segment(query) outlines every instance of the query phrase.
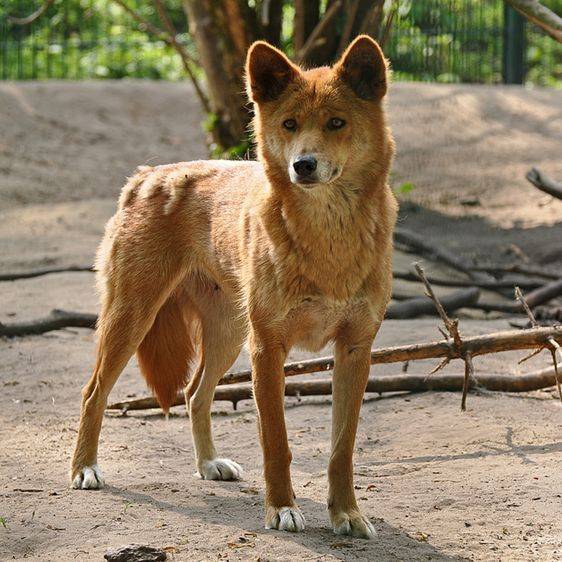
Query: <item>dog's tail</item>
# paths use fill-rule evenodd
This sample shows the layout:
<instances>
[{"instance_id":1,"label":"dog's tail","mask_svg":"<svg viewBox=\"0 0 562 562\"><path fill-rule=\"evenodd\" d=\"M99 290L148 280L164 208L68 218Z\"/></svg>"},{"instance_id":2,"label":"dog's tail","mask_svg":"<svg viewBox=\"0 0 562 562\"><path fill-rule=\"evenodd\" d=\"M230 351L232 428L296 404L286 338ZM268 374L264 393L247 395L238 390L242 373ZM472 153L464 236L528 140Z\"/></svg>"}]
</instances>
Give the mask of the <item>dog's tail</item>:
<instances>
[{"instance_id":1,"label":"dog's tail","mask_svg":"<svg viewBox=\"0 0 562 562\"><path fill-rule=\"evenodd\" d=\"M188 379L192 366L197 358L198 328L195 318L171 296L157 314L154 323L137 350L137 356L140 369L148 385L152 390L163 410L167 412L175 400L179 390L184 387Z\"/></svg>"}]
</instances>

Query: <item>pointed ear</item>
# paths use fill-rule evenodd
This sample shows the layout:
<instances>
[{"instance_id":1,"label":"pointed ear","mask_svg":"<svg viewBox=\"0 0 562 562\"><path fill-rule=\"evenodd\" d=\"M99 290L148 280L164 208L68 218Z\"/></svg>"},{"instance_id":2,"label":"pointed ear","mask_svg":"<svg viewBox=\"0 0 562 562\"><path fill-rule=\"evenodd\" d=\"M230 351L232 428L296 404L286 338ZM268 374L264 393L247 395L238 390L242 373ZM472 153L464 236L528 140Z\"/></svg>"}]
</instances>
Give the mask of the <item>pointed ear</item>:
<instances>
[{"instance_id":1,"label":"pointed ear","mask_svg":"<svg viewBox=\"0 0 562 562\"><path fill-rule=\"evenodd\" d=\"M289 84L299 76L300 70L279 50L263 41L254 42L248 52L246 64L246 76L248 96L254 102L261 103L275 100L280 96Z\"/></svg>"},{"instance_id":2,"label":"pointed ear","mask_svg":"<svg viewBox=\"0 0 562 562\"><path fill-rule=\"evenodd\" d=\"M381 49L376 41L365 35L359 35L348 47L334 68L339 78L349 85L359 98L373 101L380 100L387 92L387 62Z\"/></svg>"}]
</instances>

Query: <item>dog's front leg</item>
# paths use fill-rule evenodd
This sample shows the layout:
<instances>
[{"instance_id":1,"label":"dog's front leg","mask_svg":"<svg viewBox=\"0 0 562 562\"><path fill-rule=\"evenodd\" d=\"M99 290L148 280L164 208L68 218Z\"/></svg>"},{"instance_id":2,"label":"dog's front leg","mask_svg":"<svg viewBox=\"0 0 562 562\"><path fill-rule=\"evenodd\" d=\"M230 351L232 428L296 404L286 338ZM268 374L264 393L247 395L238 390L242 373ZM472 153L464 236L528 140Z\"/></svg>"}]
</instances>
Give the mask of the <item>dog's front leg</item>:
<instances>
[{"instance_id":1,"label":"dog's front leg","mask_svg":"<svg viewBox=\"0 0 562 562\"><path fill-rule=\"evenodd\" d=\"M291 453L288 444L284 414L284 396L285 380L283 367L286 354L281 345L267 343L253 332L250 340L254 394L258 411L260 435L264 461L264 473L266 485L265 504L265 528L298 532L303 531L305 524L304 518L296 504L290 474Z\"/></svg>"},{"instance_id":2,"label":"dog's front leg","mask_svg":"<svg viewBox=\"0 0 562 562\"><path fill-rule=\"evenodd\" d=\"M355 497L353 479L353 452L360 410L370 368L370 355L372 339L357 345L336 341L335 352L335 365L333 375L332 450L328 469L329 487L328 506L334 533L366 538L374 538L375 531L369 520L360 513Z\"/></svg>"}]
</instances>

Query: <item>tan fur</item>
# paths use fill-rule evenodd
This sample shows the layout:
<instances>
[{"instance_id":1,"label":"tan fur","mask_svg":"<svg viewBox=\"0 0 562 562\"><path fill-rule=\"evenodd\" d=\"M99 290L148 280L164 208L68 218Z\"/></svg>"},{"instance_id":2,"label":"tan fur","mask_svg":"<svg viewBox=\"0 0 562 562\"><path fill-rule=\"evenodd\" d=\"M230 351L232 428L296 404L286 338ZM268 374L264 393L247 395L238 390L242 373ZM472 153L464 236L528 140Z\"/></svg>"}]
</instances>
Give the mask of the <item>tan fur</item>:
<instances>
[{"instance_id":1,"label":"tan fur","mask_svg":"<svg viewBox=\"0 0 562 562\"><path fill-rule=\"evenodd\" d=\"M203 161L142 168L124 187L117 213L108 224L98 257L99 283L102 296L97 363L92 377L84 390L79 434L71 475L80 486L85 468L96 464L99 432L108 394L131 355L137 350L141 369L165 409L199 357L199 367L185 391L200 474L205 477L234 478L234 469L209 474L218 461L211 433L210 409L216 384L233 363L245 341L249 341L264 458L267 526L298 531L298 513L290 477L291 457L285 427L283 362L293 345L316 351L331 341L335 342L336 365L334 369L332 451L329 468L329 510L335 531L370 537L369 523L359 513L353 490L352 454L361 402L368 376L370 347L382 320L391 292L391 239L397 211L395 200L387 182L394 146L385 118L382 98L386 91L386 63L379 48L370 38L359 37L334 67L302 71L269 45L259 42L250 49L247 68L249 93L254 102L258 162ZM311 187L292 184L287 171L296 155L311 151L334 179ZM340 131L328 130L325 123L334 116L348 122ZM296 131L287 131L282 123L293 118L300 124ZM293 523L282 515L289 507Z\"/></svg>"}]
</instances>

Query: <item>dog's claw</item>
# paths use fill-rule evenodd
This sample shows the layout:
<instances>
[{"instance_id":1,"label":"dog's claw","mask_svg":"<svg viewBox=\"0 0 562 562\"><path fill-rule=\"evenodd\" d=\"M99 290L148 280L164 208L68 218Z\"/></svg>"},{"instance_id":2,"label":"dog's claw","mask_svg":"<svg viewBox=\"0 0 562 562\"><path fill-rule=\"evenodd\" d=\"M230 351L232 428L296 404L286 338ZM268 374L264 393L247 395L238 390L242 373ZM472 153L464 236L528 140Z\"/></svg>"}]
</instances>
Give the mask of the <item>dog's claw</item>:
<instances>
[{"instance_id":1,"label":"dog's claw","mask_svg":"<svg viewBox=\"0 0 562 562\"><path fill-rule=\"evenodd\" d=\"M239 464L229 459L224 458L212 459L214 460L203 461L199 469L198 473L201 478L207 480L221 480L225 481L232 480L238 480L242 479L243 470Z\"/></svg>"},{"instance_id":2,"label":"dog's claw","mask_svg":"<svg viewBox=\"0 0 562 562\"><path fill-rule=\"evenodd\" d=\"M295 506L287 507L273 508L269 508L270 513L268 513L265 526L266 529L274 529L292 532L302 532L305 528L305 520L299 508Z\"/></svg>"},{"instance_id":3,"label":"dog's claw","mask_svg":"<svg viewBox=\"0 0 562 562\"><path fill-rule=\"evenodd\" d=\"M332 516L332 524L334 533L338 535L345 535L352 536L357 538L372 539L376 537L376 532L373 526L368 519L359 513L353 513L341 512L336 515Z\"/></svg>"},{"instance_id":4,"label":"dog's claw","mask_svg":"<svg viewBox=\"0 0 562 562\"><path fill-rule=\"evenodd\" d=\"M102 489L105 483L100 468L95 464L93 465L84 467L79 470L73 479L71 483L72 488L77 489Z\"/></svg>"}]
</instances>

